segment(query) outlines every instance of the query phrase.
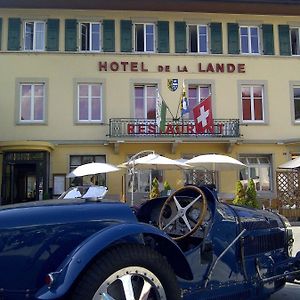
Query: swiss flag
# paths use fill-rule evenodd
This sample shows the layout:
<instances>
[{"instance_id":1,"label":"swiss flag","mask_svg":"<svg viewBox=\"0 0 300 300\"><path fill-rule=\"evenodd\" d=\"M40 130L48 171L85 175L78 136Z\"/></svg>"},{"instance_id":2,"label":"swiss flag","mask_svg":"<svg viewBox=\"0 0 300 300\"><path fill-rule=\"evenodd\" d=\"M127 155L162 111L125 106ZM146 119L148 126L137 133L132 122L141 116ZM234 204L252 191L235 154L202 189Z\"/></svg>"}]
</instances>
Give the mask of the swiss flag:
<instances>
[{"instance_id":1,"label":"swiss flag","mask_svg":"<svg viewBox=\"0 0 300 300\"><path fill-rule=\"evenodd\" d=\"M201 102L198 105L193 108L193 112L195 124L196 133L206 133L208 132L213 133L213 119L212 112L211 99L211 95Z\"/></svg>"}]
</instances>

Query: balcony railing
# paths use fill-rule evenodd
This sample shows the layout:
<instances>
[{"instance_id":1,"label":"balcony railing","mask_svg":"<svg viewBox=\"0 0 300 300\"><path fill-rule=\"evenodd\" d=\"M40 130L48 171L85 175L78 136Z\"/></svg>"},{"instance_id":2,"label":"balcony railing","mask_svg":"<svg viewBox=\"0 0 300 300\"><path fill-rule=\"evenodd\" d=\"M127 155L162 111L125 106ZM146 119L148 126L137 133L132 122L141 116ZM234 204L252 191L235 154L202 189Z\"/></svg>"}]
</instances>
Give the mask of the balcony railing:
<instances>
[{"instance_id":1,"label":"balcony railing","mask_svg":"<svg viewBox=\"0 0 300 300\"><path fill-rule=\"evenodd\" d=\"M191 138L200 139L205 137L222 138L236 138L240 137L239 119L214 119L213 129L212 132L196 133L194 120L166 120L165 131L161 131L155 120L145 119L121 118L111 118L109 122L109 137L114 138L148 137L171 138L177 137L182 138Z\"/></svg>"}]
</instances>

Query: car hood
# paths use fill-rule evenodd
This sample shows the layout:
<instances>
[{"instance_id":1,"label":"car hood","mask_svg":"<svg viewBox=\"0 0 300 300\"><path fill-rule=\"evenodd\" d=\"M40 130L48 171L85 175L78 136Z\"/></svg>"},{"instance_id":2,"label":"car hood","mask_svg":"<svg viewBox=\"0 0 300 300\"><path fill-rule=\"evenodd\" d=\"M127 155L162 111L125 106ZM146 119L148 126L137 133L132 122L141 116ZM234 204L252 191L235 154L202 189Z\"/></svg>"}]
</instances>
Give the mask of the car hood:
<instances>
[{"instance_id":1,"label":"car hood","mask_svg":"<svg viewBox=\"0 0 300 300\"><path fill-rule=\"evenodd\" d=\"M45 200L5 206L1 207L0 212L0 229L28 226L45 225L79 222L94 221L107 220L111 222L136 222L136 218L129 206L123 203L117 202L95 202L82 199L72 200Z\"/></svg>"}]
</instances>

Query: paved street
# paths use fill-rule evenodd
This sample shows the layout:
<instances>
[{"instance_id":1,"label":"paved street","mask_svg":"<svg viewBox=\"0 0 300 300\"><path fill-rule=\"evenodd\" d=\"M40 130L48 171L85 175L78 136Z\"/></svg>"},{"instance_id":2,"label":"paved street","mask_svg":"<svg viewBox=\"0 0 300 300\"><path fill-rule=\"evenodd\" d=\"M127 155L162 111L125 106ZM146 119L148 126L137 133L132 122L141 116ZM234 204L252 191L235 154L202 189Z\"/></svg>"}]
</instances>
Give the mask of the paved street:
<instances>
[{"instance_id":1,"label":"paved street","mask_svg":"<svg viewBox=\"0 0 300 300\"><path fill-rule=\"evenodd\" d=\"M285 288L278 292L273 295L270 299L271 300L299 300L300 298L300 285L291 284L287 284ZM293 255L295 255L299 250L300 252L300 226L293 226L293 229L295 241L293 251Z\"/></svg>"}]
</instances>

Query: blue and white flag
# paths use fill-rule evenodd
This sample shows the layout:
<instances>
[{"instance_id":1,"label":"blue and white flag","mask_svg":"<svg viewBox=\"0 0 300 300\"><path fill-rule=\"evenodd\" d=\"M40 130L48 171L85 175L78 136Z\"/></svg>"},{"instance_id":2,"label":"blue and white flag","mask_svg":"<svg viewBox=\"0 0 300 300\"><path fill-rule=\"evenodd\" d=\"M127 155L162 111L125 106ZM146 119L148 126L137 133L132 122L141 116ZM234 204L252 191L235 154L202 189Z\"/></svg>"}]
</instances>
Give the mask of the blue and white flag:
<instances>
[{"instance_id":1,"label":"blue and white flag","mask_svg":"<svg viewBox=\"0 0 300 300\"><path fill-rule=\"evenodd\" d=\"M189 113L189 104L186 94L185 85L183 81L183 85L182 92L180 105L181 113L182 116L187 113Z\"/></svg>"}]
</instances>

